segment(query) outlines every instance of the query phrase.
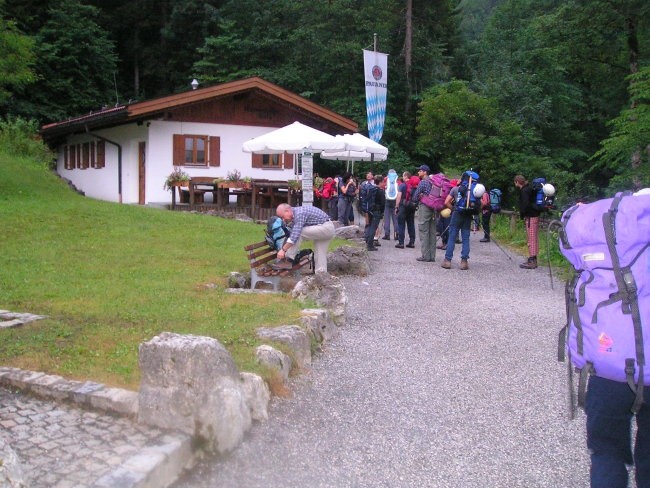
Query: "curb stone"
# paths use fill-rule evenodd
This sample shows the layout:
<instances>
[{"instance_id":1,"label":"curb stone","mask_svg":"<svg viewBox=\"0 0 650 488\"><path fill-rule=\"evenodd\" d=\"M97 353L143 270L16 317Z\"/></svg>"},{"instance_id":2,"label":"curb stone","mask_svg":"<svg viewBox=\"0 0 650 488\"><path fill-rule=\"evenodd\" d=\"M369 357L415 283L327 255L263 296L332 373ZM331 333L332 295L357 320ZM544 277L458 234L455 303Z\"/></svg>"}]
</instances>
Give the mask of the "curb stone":
<instances>
[{"instance_id":1,"label":"curb stone","mask_svg":"<svg viewBox=\"0 0 650 488\"><path fill-rule=\"evenodd\" d=\"M137 417L138 401L138 392L109 387L99 383L67 380L60 376L0 366L0 387L15 389L42 399L69 403L85 409L98 410L107 414L127 418L133 421ZM145 446L91 484L92 488L164 488L176 480L183 470L192 465L194 461L191 436L180 433L167 433L154 445Z\"/></svg>"}]
</instances>

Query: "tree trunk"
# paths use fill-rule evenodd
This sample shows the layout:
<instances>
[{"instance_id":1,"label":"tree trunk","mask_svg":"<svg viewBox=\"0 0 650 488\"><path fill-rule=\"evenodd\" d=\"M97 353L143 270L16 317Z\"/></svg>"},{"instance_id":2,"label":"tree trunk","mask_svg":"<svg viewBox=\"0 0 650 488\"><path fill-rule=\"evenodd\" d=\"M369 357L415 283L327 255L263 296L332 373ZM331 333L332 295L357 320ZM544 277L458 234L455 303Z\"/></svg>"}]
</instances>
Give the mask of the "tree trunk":
<instances>
[{"instance_id":1,"label":"tree trunk","mask_svg":"<svg viewBox=\"0 0 650 488\"><path fill-rule=\"evenodd\" d=\"M405 111L406 113L410 112L412 95L413 90L411 77L412 65L412 26L413 4L412 0L406 0L405 32L404 50L405 68L405 73L407 85L407 95L405 103Z\"/></svg>"}]
</instances>

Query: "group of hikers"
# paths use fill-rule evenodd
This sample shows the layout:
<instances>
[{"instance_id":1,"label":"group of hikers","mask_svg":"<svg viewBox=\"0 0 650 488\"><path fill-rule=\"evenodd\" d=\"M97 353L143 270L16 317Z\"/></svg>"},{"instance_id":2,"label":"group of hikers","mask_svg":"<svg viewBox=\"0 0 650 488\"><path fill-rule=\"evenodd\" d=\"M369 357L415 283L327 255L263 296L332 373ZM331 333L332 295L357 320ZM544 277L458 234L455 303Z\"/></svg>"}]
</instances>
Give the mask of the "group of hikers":
<instances>
[{"instance_id":1,"label":"group of hikers","mask_svg":"<svg viewBox=\"0 0 650 488\"><path fill-rule=\"evenodd\" d=\"M589 204L577 204L565 211L559 224L560 250L575 269L565 288L567 322L559 337L558 351L566 355L570 379L575 371L580 375L576 390L569 381L572 405L582 406L586 414L587 445L591 459L590 478L592 488L624 488L628 486L628 466L634 465L637 488L650 488L650 374L644 373L645 360L650 354L650 188L633 193L627 192ZM461 238L460 269L468 270L470 228L481 213L485 243L490 241L490 214L499 211L500 192L494 188L488 192L474 171L465 171L458 180L450 180L441 174L431 175L428 165L420 165L415 176L405 171L400 178L393 169L384 177L369 172L360 186L351 174L325 180L321 195L328 204L328 213L314 206L292 207L284 203L277 207L276 217L292 227L276 247L281 267L291 267L303 239L314 240L316 272L327 271L327 247L335 232L333 220L345 225L354 220L352 203L359 199L359 209L365 220L365 241L368 251L376 251L380 239L390 240L392 225L395 248L415 247L415 217L418 221L421 255L417 261L434 262L437 248L446 251L442 266L449 270L459 232ZM538 235L540 213L554 204L555 188L540 177L530 182L522 175L515 175L512 182L519 191L519 212L526 225L529 256L520 268L533 269L537 267ZM632 443L631 418L636 418L636 440ZM436 246L437 234L442 237L442 244ZM408 244L404 244L406 231L409 237Z\"/></svg>"},{"instance_id":2,"label":"group of hikers","mask_svg":"<svg viewBox=\"0 0 650 488\"><path fill-rule=\"evenodd\" d=\"M325 179L318 195L324 200L330 219L344 226L354 222L354 203L358 201L358 213L364 220L364 237L368 251L376 251L382 240L394 239L396 249L415 248L416 238L416 218L419 236L421 255L415 259L422 262L435 262L437 248L446 252L441 267L451 270L455 244L461 244L459 269L469 270L470 236L471 229L477 230L482 227L484 235L480 242L490 242L490 224L491 214L500 212L502 191L496 188L488 191L480 181L479 175L472 171L466 171L457 179L450 179L441 173L432 174L429 166L425 164L418 167L415 175L405 170L400 177L394 169L390 169L385 177L368 172L363 182L359 183L351 173ZM537 190L521 175L517 175L513 182L520 192L520 213L526 224L528 237L529 257L520 267L534 270L537 266L539 217L552 194L540 205L536 204Z\"/></svg>"}]
</instances>

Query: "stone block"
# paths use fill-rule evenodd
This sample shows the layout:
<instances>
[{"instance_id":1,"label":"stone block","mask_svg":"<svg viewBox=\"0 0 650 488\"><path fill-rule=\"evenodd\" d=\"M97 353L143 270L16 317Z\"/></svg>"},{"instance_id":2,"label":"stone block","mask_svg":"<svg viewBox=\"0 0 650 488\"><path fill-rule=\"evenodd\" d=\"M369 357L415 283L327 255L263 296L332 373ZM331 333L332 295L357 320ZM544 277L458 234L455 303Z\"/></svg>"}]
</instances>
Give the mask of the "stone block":
<instances>
[{"instance_id":1,"label":"stone block","mask_svg":"<svg viewBox=\"0 0 650 488\"><path fill-rule=\"evenodd\" d=\"M257 347L255 352L257 361L264 366L278 370L285 381L288 379L292 364L291 358L282 352L268 345L262 345Z\"/></svg>"},{"instance_id":2,"label":"stone block","mask_svg":"<svg viewBox=\"0 0 650 488\"><path fill-rule=\"evenodd\" d=\"M271 328L258 328L256 332L258 337L264 340L278 342L284 344L290 348L299 368L309 369L311 366L311 345L309 337L306 331L299 326L295 325L287 325Z\"/></svg>"},{"instance_id":3,"label":"stone block","mask_svg":"<svg viewBox=\"0 0 650 488\"><path fill-rule=\"evenodd\" d=\"M252 420L268 420L268 407L270 400L270 391L268 386L264 380L258 375L246 372L240 372L245 401L249 408Z\"/></svg>"},{"instance_id":4,"label":"stone block","mask_svg":"<svg viewBox=\"0 0 650 488\"><path fill-rule=\"evenodd\" d=\"M142 379L138 399L138 420L143 423L167 429L176 429L203 440L207 449L223 453L236 447L251 424L250 411L245 401L238 370L230 354L217 340L206 337L174 334L166 332L141 345L139 359Z\"/></svg>"},{"instance_id":5,"label":"stone block","mask_svg":"<svg viewBox=\"0 0 650 488\"><path fill-rule=\"evenodd\" d=\"M330 316L329 312L325 309L304 309L301 313L301 318L300 318L302 325L314 338L317 342L327 342L335 338L339 333L338 329Z\"/></svg>"}]
</instances>

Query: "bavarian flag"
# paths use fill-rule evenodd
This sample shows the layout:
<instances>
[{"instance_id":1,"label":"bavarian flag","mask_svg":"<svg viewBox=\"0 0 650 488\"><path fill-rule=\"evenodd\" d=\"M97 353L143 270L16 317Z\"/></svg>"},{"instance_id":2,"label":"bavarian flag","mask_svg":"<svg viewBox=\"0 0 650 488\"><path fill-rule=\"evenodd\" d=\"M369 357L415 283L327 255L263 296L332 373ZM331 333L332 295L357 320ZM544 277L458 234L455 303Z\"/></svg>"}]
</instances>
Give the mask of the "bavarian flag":
<instances>
[{"instance_id":1,"label":"bavarian flag","mask_svg":"<svg viewBox=\"0 0 650 488\"><path fill-rule=\"evenodd\" d=\"M378 142L381 138L383 133L386 110L387 88L387 54L374 51L363 50L364 58L365 85L366 95L367 120L369 136L373 141Z\"/></svg>"}]
</instances>

